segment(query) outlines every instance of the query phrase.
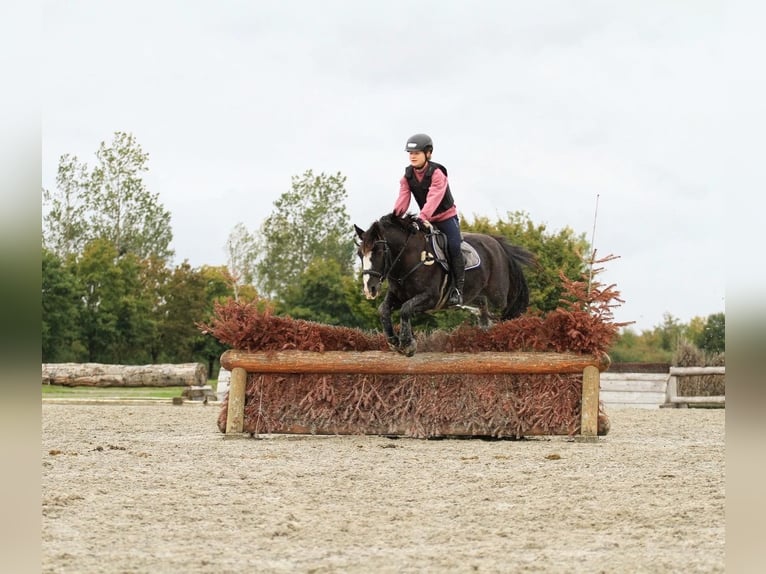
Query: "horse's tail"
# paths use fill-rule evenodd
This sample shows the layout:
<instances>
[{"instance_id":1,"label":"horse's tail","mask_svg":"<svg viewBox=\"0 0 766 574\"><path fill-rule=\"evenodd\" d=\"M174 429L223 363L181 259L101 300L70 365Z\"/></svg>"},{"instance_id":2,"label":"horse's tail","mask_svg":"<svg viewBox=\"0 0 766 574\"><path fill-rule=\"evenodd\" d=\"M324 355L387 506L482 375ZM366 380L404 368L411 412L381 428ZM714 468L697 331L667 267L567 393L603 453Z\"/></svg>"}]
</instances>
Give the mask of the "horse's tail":
<instances>
[{"instance_id":1,"label":"horse's tail","mask_svg":"<svg viewBox=\"0 0 766 574\"><path fill-rule=\"evenodd\" d=\"M509 266L509 286L506 306L502 313L502 319L506 320L516 318L525 312L529 304L529 287L523 271L523 266L537 265L537 260L534 254L522 247L510 244L504 237L493 236L503 248L507 257Z\"/></svg>"}]
</instances>

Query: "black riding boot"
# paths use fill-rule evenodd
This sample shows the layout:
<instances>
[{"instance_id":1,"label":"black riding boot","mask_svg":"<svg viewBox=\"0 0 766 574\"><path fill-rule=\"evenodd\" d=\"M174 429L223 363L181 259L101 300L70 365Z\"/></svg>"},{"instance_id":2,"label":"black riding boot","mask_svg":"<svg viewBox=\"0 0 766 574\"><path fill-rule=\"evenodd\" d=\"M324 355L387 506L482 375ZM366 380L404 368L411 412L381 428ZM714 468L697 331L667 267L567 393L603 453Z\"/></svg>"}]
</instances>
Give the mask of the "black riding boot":
<instances>
[{"instance_id":1,"label":"black riding boot","mask_svg":"<svg viewBox=\"0 0 766 574\"><path fill-rule=\"evenodd\" d=\"M460 250L458 253L451 256L450 267L453 280L453 287L450 291L447 302L447 306L455 306L463 304L463 294L465 274L465 260Z\"/></svg>"}]
</instances>

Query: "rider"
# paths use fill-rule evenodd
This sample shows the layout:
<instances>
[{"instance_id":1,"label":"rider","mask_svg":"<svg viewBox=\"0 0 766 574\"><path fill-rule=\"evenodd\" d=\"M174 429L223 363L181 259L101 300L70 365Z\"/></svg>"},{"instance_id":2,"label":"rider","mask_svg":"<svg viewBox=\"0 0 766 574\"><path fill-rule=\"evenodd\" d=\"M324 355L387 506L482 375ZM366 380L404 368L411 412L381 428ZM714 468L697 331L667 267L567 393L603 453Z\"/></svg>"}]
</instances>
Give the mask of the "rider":
<instances>
[{"instance_id":1,"label":"rider","mask_svg":"<svg viewBox=\"0 0 766 574\"><path fill-rule=\"evenodd\" d=\"M445 167L431 160L433 141L428 135L420 133L414 135L407 140L405 151L409 152L410 165L406 167L405 173L400 182L400 190L393 210L394 214L400 216L405 214L409 207L412 195L420 208L419 218L425 228L429 228L433 225L439 229L447 238L450 268L453 280L453 287L448 295L447 306L462 305L465 271L465 262L460 248L461 234L457 209L450 190Z\"/></svg>"}]
</instances>

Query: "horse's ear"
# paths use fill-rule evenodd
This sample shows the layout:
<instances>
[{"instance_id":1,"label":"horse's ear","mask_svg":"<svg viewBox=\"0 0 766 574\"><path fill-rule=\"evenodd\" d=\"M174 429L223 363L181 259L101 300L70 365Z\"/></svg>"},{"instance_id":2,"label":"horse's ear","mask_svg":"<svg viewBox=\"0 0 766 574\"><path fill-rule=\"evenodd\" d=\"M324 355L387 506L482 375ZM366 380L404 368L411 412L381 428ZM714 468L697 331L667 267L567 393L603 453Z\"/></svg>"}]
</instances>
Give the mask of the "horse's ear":
<instances>
[{"instance_id":1,"label":"horse's ear","mask_svg":"<svg viewBox=\"0 0 766 574\"><path fill-rule=\"evenodd\" d=\"M361 239L363 238L365 231L356 225L354 225L355 230L358 237Z\"/></svg>"}]
</instances>

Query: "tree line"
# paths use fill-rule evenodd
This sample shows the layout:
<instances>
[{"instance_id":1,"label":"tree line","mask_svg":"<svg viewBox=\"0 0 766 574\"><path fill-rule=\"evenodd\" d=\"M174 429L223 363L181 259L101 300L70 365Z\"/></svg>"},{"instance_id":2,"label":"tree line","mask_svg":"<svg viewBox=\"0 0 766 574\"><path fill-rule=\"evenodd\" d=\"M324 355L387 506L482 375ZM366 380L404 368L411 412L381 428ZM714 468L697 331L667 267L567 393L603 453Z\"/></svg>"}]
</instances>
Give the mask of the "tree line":
<instances>
[{"instance_id":1,"label":"tree line","mask_svg":"<svg viewBox=\"0 0 766 574\"><path fill-rule=\"evenodd\" d=\"M149 156L131 134L117 131L110 143L101 142L93 167L68 154L60 157L55 190L43 190L42 279L42 362L97 362L130 364L199 361L208 364L211 374L224 348L198 327L210 320L216 302L229 298L271 305L276 313L302 319L369 330L378 330L377 301L364 299L352 223L346 210L345 177L341 174L313 173L312 169L292 177L291 187L274 202L272 211L254 231L239 222L233 227L224 246L226 265L193 267L186 261L173 265L171 214L162 206L158 195L147 189L142 177L148 170ZM525 212L515 211L493 221L480 215L462 222L463 231L497 234L536 253L538 266L525 270L530 288L530 310L544 312L557 308L561 292L560 273L571 279L581 278L593 253L584 236L567 227L555 232L533 222ZM696 319L686 327L667 315L665 324L650 333L623 332L615 349L622 360L651 360L665 352L682 335L705 348L714 348L724 327L722 318ZM450 329L470 318L464 311L430 313L417 319L416 327L423 330Z\"/></svg>"}]
</instances>

